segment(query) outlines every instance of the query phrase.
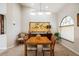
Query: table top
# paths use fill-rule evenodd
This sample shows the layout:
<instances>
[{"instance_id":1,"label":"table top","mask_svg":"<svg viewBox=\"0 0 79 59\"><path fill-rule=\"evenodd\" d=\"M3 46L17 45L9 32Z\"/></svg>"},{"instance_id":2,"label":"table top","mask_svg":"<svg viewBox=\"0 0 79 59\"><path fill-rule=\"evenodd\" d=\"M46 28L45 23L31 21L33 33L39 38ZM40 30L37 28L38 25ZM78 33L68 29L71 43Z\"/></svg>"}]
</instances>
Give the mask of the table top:
<instances>
[{"instance_id":1,"label":"table top","mask_svg":"<svg viewBox=\"0 0 79 59\"><path fill-rule=\"evenodd\" d=\"M46 44L51 44L51 41L46 37L40 37L39 39L36 37L30 37L26 42L26 44L30 44L35 45L40 44L38 45L43 44L43 45Z\"/></svg>"}]
</instances>

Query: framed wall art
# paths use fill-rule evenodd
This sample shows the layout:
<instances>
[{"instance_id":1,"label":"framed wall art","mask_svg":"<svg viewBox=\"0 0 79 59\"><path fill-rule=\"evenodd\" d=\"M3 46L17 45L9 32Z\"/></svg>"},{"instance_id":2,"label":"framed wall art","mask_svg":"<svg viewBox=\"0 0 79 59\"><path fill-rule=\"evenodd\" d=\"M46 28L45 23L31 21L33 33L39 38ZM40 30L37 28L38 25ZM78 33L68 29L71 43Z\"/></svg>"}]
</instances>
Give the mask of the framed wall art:
<instances>
[{"instance_id":1,"label":"framed wall art","mask_svg":"<svg viewBox=\"0 0 79 59\"><path fill-rule=\"evenodd\" d=\"M30 22L29 25L29 31L32 32L46 32L50 31L50 28L47 26L50 25L50 22Z\"/></svg>"}]
</instances>

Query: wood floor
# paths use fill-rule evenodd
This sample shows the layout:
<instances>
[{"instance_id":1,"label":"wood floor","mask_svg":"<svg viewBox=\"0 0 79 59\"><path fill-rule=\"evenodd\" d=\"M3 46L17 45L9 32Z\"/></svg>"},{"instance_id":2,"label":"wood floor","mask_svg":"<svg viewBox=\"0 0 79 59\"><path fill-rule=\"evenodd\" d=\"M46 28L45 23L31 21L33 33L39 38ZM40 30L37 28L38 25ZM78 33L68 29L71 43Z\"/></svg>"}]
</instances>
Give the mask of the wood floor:
<instances>
[{"instance_id":1,"label":"wood floor","mask_svg":"<svg viewBox=\"0 0 79 59\"><path fill-rule=\"evenodd\" d=\"M1 54L0 55L1 56L24 56L24 45L20 45L18 46L17 46L8 50L5 52ZM55 49L55 56L78 56L78 55L72 52L63 46L59 44L56 44ZM28 56L35 56L35 51L28 51ZM49 56L50 55L49 51L46 51L45 54L45 56ZM38 56L42 56L42 52L38 52Z\"/></svg>"}]
</instances>

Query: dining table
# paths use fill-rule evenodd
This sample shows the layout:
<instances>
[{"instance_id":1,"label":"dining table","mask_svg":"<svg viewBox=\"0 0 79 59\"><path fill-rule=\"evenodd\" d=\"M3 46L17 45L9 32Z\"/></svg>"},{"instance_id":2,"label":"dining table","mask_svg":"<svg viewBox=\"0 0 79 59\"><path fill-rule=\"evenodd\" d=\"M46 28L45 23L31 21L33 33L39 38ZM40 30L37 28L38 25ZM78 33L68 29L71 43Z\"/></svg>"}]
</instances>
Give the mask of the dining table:
<instances>
[{"instance_id":1,"label":"dining table","mask_svg":"<svg viewBox=\"0 0 79 59\"><path fill-rule=\"evenodd\" d=\"M45 36L38 37L34 36L35 37L30 37L27 41L26 39L25 46L25 54L27 57L27 45L36 45L36 49L38 45L50 45L50 55L52 55L52 44L51 40L50 40ZM37 49L36 51L36 57L37 55ZM43 55L44 55L44 54L43 53Z\"/></svg>"}]
</instances>

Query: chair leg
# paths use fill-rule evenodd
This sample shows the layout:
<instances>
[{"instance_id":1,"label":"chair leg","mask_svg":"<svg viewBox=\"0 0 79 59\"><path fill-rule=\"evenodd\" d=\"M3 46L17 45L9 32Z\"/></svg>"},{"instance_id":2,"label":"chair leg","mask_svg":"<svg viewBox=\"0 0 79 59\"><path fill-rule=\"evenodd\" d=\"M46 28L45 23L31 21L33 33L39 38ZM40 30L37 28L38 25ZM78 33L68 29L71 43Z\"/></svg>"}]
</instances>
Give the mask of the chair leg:
<instances>
[{"instance_id":1,"label":"chair leg","mask_svg":"<svg viewBox=\"0 0 79 59\"><path fill-rule=\"evenodd\" d=\"M42 49L43 57L44 55L44 50Z\"/></svg>"},{"instance_id":2,"label":"chair leg","mask_svg":"<svg viewBox=\"0 0 79 59\"><path fill-rule=\"evenodd\" d=\"M52 51L54 57L54 48Z\"/></svg>"},{"instance_id":3,"label":"chair leg","mask_svg":"<svg viewBox=\"0 0 79 59\"><path fill-rule=\"evenodd\" d=\"M50 44L50 56L52 56L52 44Z\"/></svg>"},{"instance_id":4,"label":"chair leg","mask_svg":"<svg viewBox=\"0 0 79 59\"><path fill-rule=\"evenodd\" d=\"M36 51L36 57L37 55L37 49Z\"/></svg>"},{"instance_id":5,"label":"chair leg","mask_svg":"<svg viewBox=\"0 0 79 59\"><path fill-rule=\"evenodd\" d=\"M25 52L25 56L27 56L27 49Z\"/></svg>"},{"instance_id":6,"label":"chair leg","mask_svg":"<svg viewBox=\"0 0 79 59\"><path fill-rule=\"evenodd\" d=\"M25 45L25 56L27 56L27 45Z\"/></svg>"},{"instance_id":7,"label":"chair leg","mask_svg":"<svg viewBox=\"0 0 79 59\"><path fill-rule=\"evenodd\" d=\"M37 45L36 47L36 57L37 55Z\"/></svg>"}]
</instances>

